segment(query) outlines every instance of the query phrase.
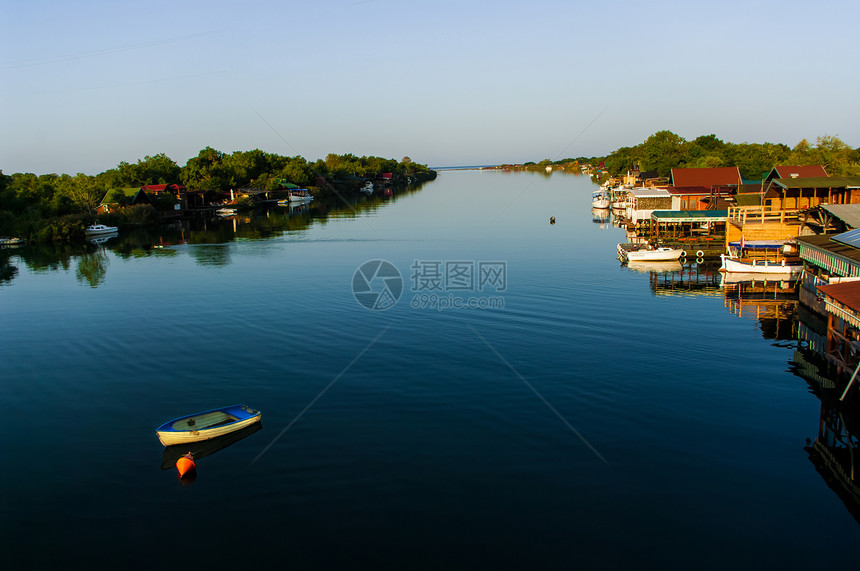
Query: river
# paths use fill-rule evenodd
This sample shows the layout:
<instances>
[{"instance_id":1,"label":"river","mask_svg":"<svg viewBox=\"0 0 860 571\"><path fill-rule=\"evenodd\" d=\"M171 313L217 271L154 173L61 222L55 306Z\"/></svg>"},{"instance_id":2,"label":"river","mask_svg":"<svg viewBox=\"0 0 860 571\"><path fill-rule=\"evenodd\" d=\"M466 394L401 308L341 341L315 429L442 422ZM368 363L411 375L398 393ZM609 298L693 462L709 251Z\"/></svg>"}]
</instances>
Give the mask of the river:
<instances>
[{"instance_id":1,"label":"river","mask_svg":"<svg viewBox=\"0 0 860 571\"><path fill-rule=\"evenodd\" d=\"M711 268L693 266L668 274L633 271L614 259L625 232L593 217L589 177L563 174L447 170L418 190L353 208L317 205L291 216L283 211L125 234L103 244L68 250L6 249L0 291L0 397L4 413L0 550L6 568L171 568L214 565L311 568L817 568L858 564L858 524L847 507L817 471L804 447L818 436L822 402L798 372L797 303L772 320L737 311ZM154 428L171 418L238 402L263 410L262 430L199 460L196 481L182 483L164 459Z\"/></svg>"}]
</instances>

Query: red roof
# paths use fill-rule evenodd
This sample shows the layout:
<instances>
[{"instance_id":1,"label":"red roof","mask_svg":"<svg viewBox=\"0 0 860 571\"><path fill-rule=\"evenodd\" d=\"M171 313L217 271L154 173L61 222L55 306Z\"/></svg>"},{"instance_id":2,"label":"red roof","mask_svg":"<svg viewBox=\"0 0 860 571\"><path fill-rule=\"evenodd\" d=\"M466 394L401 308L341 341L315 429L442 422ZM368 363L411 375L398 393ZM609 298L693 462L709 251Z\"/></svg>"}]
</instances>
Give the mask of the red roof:
<instances>
[{"instance_id":1,"label":"red roof","mask_svg":"<svg viewBox=\"0 0 860 571\"><path fill-rule=\"evenodd\" d=\"M674 195L710 195L713 193L717 195L727 195L731 194L731 190L726 188L716 188L712 190L712 187L702 186L694 186L676 187L670 186L665 189Z\"/></svg>"},{"instance_id":2,"label":"red roof","mask_svg":"<svg viewBox=\"0 0 860 571\"><path fill-rule=\"evenodd\" d=\"M717 185L738 185L742 184L742 179L738 167L717 167L713 168L679 168L671 169L671 182L674 187L689 187L702 186L709 187Z\"/></svg>"},{"instance_id":3,"label":"red roof","mask_svg":"<svg viewBox=\"0 0 860 571\"><path fill-rule=\"evenodd\" d=\"M146 192L158 193L163 192L168 190L175 191L183 191L187 189L183 185L175 184L160 184L156 185L145 185L140 188Z\"/></svg>"},{"instance_id":4,"label":"red roof","mask_svg":"<svg viewBox=\"0 0 860 571\"><path fill-rule=\"evenodd\" d=\"M774 167L778 175L776 178L797 178L820 177L827 177L828 175L822 165L807 165L803 166L778 166Z\"/></svg>"},{"instance_id":5,"label":"red roof","mask_svg":"<svg viewBox=\"0 0 860 571\"><path fill-rule=\"evenodd\" d=\"M822 293L832 298L839 303L848 308L860 312L860 281L851 281L842 283L818 286L818 290Z\"/></svg>"}]
</instances>

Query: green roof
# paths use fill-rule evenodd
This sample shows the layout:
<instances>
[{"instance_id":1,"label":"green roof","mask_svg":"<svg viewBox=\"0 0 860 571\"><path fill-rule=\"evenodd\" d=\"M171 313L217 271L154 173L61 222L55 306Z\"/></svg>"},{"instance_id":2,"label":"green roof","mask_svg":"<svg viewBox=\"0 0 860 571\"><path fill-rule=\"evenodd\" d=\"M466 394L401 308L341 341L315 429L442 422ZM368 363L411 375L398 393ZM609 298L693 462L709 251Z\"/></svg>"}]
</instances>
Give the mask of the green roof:
<instances>
[{"instance_id":1,"label":"green roof","mask_svg":"<svg viewBox=\"0 0 860 571\"><path fill-rule=\"evenodd\" d=\"M760 191L756 193L740 193L735 196L735 201L738 206L759 206L763 204L763 195Z\"/></svg>"},{"instance_id":2,"label":"green roof","mask_svg":"<svg viewBox=\"0 0 860 571\"><path fill-rule=\"evenodd\" d=\"M834 176L832 177L806 177L773 179L773 182L779 186L786 189L801 188L837 188L856 187L860 188L860 176Z\"/></svg>"},{"instance_id":3,"label":"green roof","mask_svg":"<svg viewBox=\"0 0 860 571\"><path fill-rule=\"evenodd\" d=\"M697 210L695 211L654 211L652 214L652 219L665 222L691 222L714 221L726 221L728 217L728 210Z\"/></svg>"}]
</instances>

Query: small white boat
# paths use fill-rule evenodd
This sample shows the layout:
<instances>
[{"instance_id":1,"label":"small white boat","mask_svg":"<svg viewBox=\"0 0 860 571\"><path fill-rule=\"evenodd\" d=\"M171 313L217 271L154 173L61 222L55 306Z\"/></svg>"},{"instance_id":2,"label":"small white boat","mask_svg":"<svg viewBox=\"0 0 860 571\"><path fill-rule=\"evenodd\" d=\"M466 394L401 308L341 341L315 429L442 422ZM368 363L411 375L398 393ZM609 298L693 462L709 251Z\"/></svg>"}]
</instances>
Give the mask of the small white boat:
<instances>
[{"instance_id":1,"label":"small white boat","mask_svg":"<svg viewBox=\"0 0 860 571\"><path fill-rule=\"evenodd\" d=\"M360 190L362 192L368 195L372 194L374 189L373 184L371 181L366 181L364 185Z\"/></svg>"},{"instance_id":2,"label":"small white boat","mask_svg":"<svg viewBox=\"0 0 860 571\"><path fill-rule=\"evenodd\" d=\"M611 203L610 199L607 194L602 191L597 191L593 193L592 204L592 208L602 209L606 209L610 208Z\"/></svg>"},{"instance_id":3,"label":"small white boat","mask_svg":"<svg viewBox=\"0 0 860 571\"><path fill-rule=\"evenodd\" d=\"M25 239L18 237L2 237L0 240L0 246L19 246L25 244Z\"/></svg>"},{"instance_id":4,"label":"small white boat","mask_svg":"<svg viewBox=\"0 0 860 571\"><path fill-rule=\"evenodd\" d=\"M753 282L760 283L793 282L797 280L799 276L788 273L768 273L764 274L760 273L743 273L721 272L721 286Z\"/></svg>"},{"instance_id":5,"label":"small white boat","mask_svg":"<svg viewBox=\"0 0 860 571\"><path fill-rule=\"evenodd\" d=\"M676 261L680 259L684 253L685 250L666 247L659 247L655 248L648 246L638 246L630 244L618 244L618 251L619 256L623 261L630 262L657 262Z\"/></svg>"},{"instance_id":6,"label":"small white boat","mask_svg":"<svg viewBox=\"0 0 860 571\"><path fill-rule=\"evenodd\" d=\"M225 217L234 215L238 212L236 208L222 208L215 211L216 215Z\"/></svg>"},{"instance_id":7,"label":"small white boat","mask_svg":"<svg viewBox=\"0 0 860 571\"><path fill-rule=\"evenodd\" d=\"M85 228L85 234L88 236L118 232L118 227L113 227L107 226L103 224L94 224Z\"/></svg>"},{"instance_id":8,"label":"small white boat","mask_svg":"<svg viewBox=\"0 0 860 571\"><path fill-rule=\"evenodd\" d=\"M751 274L762 274L785 275L792 277L799 276L803 269L803 262L784 259L780 261L749 259L745 260L721 254L722 263L719 272Z\"/></svg>"},{"instance_id":9,"label":"small white boat","mask_svg":"<svg viewBox=\"0 0 860 571\"><path fill-rule=\"evenodd\" d=\"M310 194L309 190L305 189L291 189L289 196L289 202L294 203L309 202L313 200L313 198Z\"/></svg>"},{"instance_id":10,"label":"small white boat","mask_svg":"<svg viewBox=\"0 0 860 571\"><path fill-rule=\"evenodd\" d=\"M244 405L233 405L227 407L211 410L182 417L166 422L157 428L156 433L161 443L165 446L195 442L212 439L240 430L260 421L262 413Z\"/></svg>"}]
</instances>

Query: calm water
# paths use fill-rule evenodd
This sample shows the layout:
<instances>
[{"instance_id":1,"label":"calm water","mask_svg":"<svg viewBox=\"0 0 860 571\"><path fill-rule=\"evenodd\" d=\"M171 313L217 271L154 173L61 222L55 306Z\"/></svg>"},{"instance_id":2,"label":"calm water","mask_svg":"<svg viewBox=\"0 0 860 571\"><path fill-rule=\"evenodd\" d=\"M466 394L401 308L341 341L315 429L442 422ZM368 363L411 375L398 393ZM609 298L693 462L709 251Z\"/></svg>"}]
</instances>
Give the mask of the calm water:
<instances>
[{"instance_id":1,"label":"calm water","mask_svg":"<svg viewBox=\"0 0 860 571\"><path fill-rule=\"evenodd\" d=\"M4 410L0 551L5 568L106 566L147 569L223 563L303 568L806 568L859 563L860 525L817 472L803 447L818 435L821 401L794 371L797 322L775 323L735 313L706 268L666 274L630 271L613 258L625 232L592 218L587 177L451 170L420 190L356 213L330 211L324 220L275 212L253 221L230 221L170 229L154 241L184 244L151 250L136 237L56 258L28 250L13 253L0 293L0 397ZM154 427L176 416L238 402L263 410L263 429L199 461L196 482L181 486L174 469L164 469ZM386 311L368 311L353 296L353 274L369 260L386 260L402 275L402 295ZM433 300L456 298L491 305L493 309L439 309ZM370 293L382 292L386 282L375 279Z\"/></svg>"}]
</instances>

